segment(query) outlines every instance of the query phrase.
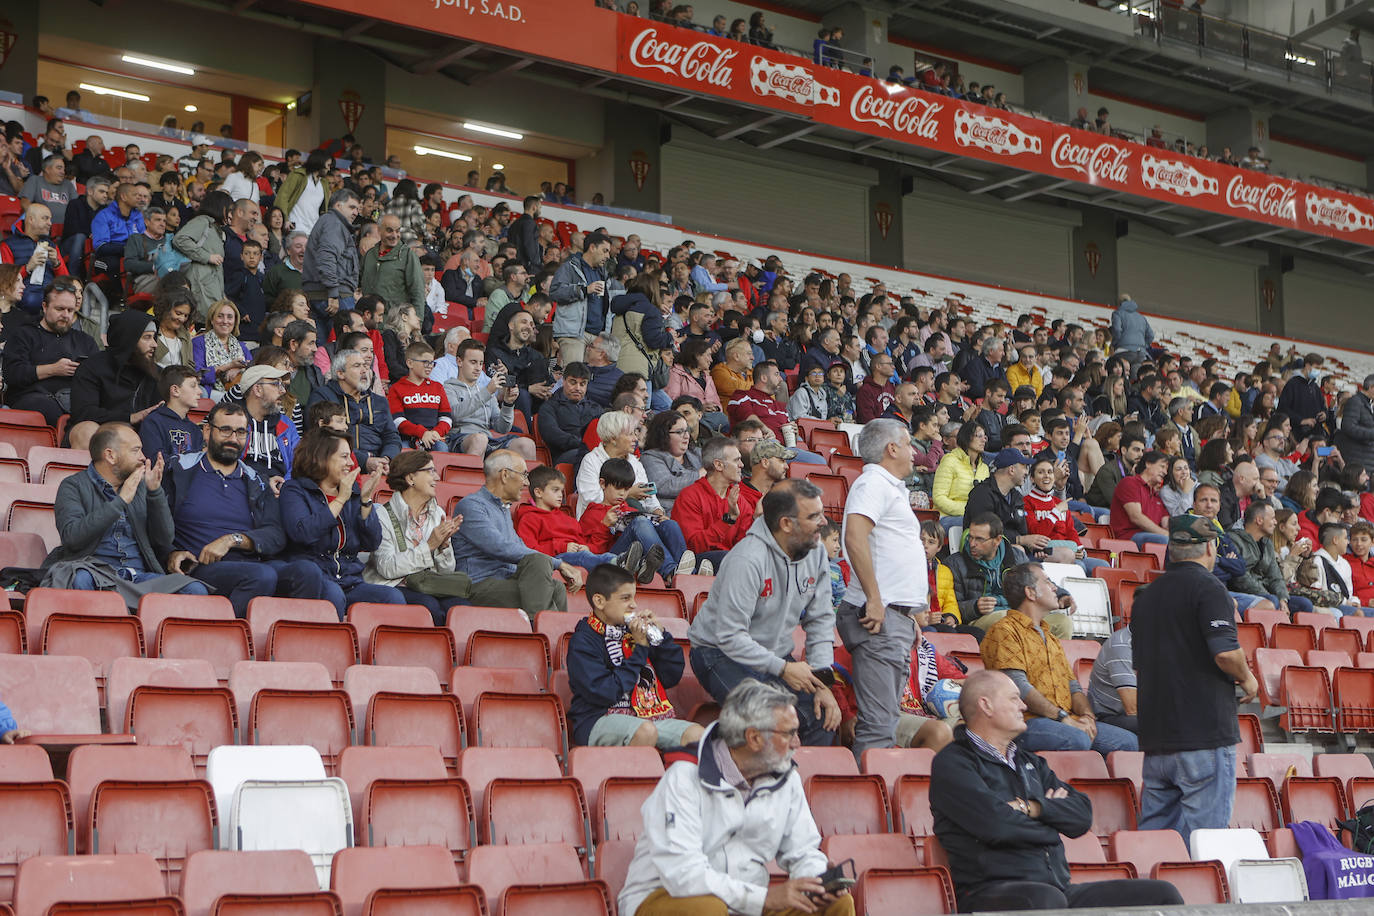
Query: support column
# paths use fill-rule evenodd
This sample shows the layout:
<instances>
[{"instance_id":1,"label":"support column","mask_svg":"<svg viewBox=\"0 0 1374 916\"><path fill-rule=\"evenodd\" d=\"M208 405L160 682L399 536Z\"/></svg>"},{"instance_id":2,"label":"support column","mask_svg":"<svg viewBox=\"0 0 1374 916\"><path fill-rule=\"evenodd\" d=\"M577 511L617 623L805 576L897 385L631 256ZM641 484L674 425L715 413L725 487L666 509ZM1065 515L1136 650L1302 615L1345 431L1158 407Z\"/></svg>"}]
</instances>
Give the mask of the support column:
<instances>
[{"instance_id":1,"label":"support column","mask_svg":"<svg viewBox=\"0 0 1374 916\"><path fill-rule=\"evenodd\" d=\"M910 187L910 179L904 178L900 167L892 163L879 163L878 168L878 182L869 188L868 195L869 224L868 229L868 259L874 263L897 268L904 268L903 196Z\"/></svg>"},{"instance_id":2,"label":"support column","mask_svg":"<svg viewBox=\"0 0 1374 916\"><path fill-rule=\"evenodd\" d=\"M1086 63L1078 61L1047 59L1030 65L1022 71L1024 106L1044 113L1054 120L1068 122L1075 118L1079 108L1087 106L1088 81L1087 77L1089 68Z\"/></svg>"},{"instance_id":3,"label":"support column","mask_svg":"<svg viewBox=\"0 0 1374 916\"><path fill-rule=\"evenodd\" d=\"M883 8L860 3L850 2L838 7L827 15L824 25L842 28L844 33L843 38L838 44L851 54L844 55L845 64L855 70L866 56L872 60L872 69L875 75L881 76L886 74L891 63L900 63L909 71L910 50L897 48L900 52L893 58L894 50L888 46L888 14Z\"/></svg>"},{"instance_id":4,"label":"support column","mask_svg":"<svg viewBox=\"0 0 1374 916\"><path fill-rule=\"evenodd\" d=\"M314 76L312 106L321 140L338 138L351 132L372 160L379 163L386 158L386 63L372 55L359 53L355 45L321 38L315 42Z\"/></svg>"},{"instance_id":5,"label":"support column","mask_svg":"<svg viewBox=\"0 0 1374 916\"><path fill-rule=\"evenodd\" d=\"M40 11L44 5L36 2L9 4L0 18L0 55L0 87L21 95L26 105L37 93L37 75L40 23ZM50 24L43 30L50 33L58 32L55 24ZM54 108L61 107L63 99L50 99Z\"/></svg>"},{"instance_id":6,"label":"support column","mask_svg":"<svg viewBox=\"0 0 1374 916\"><path fill-rule=\"evenodd\" d=\"M1125 221L1108 211L1084 207L1082 214L1082 223L1072 233L1072 265L1073 297L1114 307L1120 294L1133 292L1119 290L1117 249L1118 223L1125 225Z\"/></svg>"},{"instance_id":7,"label":"support column","mask_svg":"<svg viewBox=\"0 0 1374 916\"><path fill-rule=\"evenodd\" d=\"M1225 147L1230 147L1237 160L1243 159L1249 147L1266 148L1269 137L1269 112L1263 109L1240 107L1217 112L1208 117L1206 123L1207 145L1212 156L1220 155Z\"/></svg>"},{"instance_id":8,"label":"support column","mask_svg":"<svg viewBox=\"0 0 1374 916\"><path fill-rule=\"evenodd\" d=\"M1293 257L1284 255L1281 251L1274 249L1269 251L1269 259L1268 264L1258 269L1256 294L1258 299L1257 308L1259 331L1263 335L1283 336L1287 334L1285 319L1283 275L1293 267Z\"/></svg>"},{"instance_id":9,"label":"support column","mask_svg":"<svg viewBox=\"0 0 1374 916\"><path fill-rule=\"evenodd\" d=\"M596 153L576 160L576 184L579 199L591 200L594 194L601 193L608 206L656 214L661 212L660 184L663 170L661 147L660 121L656 114L641 107L607 102L604 116L605 130L603 147Z\"/></svg>"}]
</instances>

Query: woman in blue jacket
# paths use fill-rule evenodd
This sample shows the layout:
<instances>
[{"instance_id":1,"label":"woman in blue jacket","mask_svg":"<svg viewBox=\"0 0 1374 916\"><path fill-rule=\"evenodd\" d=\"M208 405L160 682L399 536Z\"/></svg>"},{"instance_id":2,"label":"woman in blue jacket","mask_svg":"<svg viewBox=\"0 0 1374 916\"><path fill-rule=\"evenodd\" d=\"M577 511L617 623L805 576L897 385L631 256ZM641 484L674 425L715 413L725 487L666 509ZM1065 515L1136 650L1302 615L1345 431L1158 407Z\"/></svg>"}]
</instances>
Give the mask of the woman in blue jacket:
<instances>
[{"instance_id":1,"label":"woman in blue jacket","mask_svg":"<svg viewBox=\"0 0 1374 916\"><path fill-rule=\"evenodd\" d=\"M345 618L348 605L355 602L405 604L403 594L395 587L366 583L363 578L364 564L358 553L375 551L382 540L381 518L373 509L373 497L383 478L380 471L367 476L358 486L359 467L354 463L348 439L342 434L322 427L308 431L298 444L293 461L293 477L282 486L280 505L289 557L303 557L317 564L325 574L325 597L335 605L341 620Z\"/></svg>"}]
</instances>

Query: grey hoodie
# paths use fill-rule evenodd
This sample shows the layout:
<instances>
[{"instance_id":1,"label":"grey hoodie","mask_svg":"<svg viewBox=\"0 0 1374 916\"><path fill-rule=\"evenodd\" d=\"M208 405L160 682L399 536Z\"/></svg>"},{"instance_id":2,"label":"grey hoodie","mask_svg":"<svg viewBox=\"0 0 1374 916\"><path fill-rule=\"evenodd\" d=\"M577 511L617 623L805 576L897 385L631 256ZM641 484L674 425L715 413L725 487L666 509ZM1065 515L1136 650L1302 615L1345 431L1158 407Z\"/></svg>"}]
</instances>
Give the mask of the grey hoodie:
<instances>
[{"instance_id":1,"label":"grey hoodie","mask_svg":"<svg viewBox=\"0 0 1374 916\"><path fill-rule=\"evenodd\" d=\"M1139 313L1137 302L1125 298L1114 312L1111 321L1111 331L1114 348L1119 351L1145 351L1154 340L1154 333L1147 319Z\"/></svg>"},{"instance_id":2,"label":"grey hoodie","mask_svg":"<svg viewBox=\"0 0 1374 916\"><path fill-rule=\"evenodd\" d=\"M800 623L806 631L806 662L815 670L832 665L835 615L831 600L828 561L824 547L818 543L802 560L792 561L783 553L760 513L742 540L726 555L707 600L688 630L692 646L718 649L736 663L777 676L782 672L786 656L793 652L792 630Z\"/></svg>"}]
</instances>

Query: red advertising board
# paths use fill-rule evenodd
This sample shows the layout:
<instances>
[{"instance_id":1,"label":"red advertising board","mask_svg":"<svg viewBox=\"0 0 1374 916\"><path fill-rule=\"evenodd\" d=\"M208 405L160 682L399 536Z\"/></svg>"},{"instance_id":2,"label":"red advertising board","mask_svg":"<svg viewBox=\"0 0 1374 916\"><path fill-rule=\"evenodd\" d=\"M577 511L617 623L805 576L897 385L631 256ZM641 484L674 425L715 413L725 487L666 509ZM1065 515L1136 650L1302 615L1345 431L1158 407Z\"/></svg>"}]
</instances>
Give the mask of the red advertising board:
<instances>
[{"instance_id":1,"label":"red advertising board","mask_svg":"<svg viewBox=\"0 0 1374 916\"><path fill-rule=\"evenodd\" d=\"M621 14L618 18L617 72L624 76L710 95L769 110L781 110L825 124L956 155L1000 163L1033 172L1128 192L1137 196L1374 246L1374 201L1341 192L1203 160L1007 112L816 65L797 57Z\"/></svg>"}]
</instances>

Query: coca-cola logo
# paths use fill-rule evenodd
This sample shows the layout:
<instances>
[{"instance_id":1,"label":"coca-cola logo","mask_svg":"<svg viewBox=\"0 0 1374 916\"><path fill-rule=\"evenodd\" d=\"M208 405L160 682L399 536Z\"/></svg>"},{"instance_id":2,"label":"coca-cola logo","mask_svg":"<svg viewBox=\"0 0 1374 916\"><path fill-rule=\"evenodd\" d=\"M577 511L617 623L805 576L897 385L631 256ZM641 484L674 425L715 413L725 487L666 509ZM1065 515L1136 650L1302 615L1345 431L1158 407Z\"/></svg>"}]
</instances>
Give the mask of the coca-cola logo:
<instances>
[{"instance_id":1,"label":"coca-cola logo","mask_svg":"<svg viewBox=\"0 0 1374 916\"><path fill-rule=\"evenodd\" d=\"M1147 188L1165 191L1179 196L1188 197L1203 195L1216 195L1219 191L1219 182L1217 178L1205 174L1188 164L1171 160L1161 159L1145 153L1142 157L1141 170L1141 178Z\"/></svg>"},{"instance_id":2,"label":"coca-cola logo","mask_svg":"<svg viewBox=\"0 0 1374 916\"><path fill-rule=\"evenodd\" d=\"M1062 132L1055 140L1051 149L1051 161L1054 166L1078 172L1094 182L1101 180L1127 185L1130 175L1130 150L1111 143L1102 143L1094 145L1075 143L1071 134Z\"/></svg>"},{"instance_id":3,"label":"coca-cola logo","mask_svg":"<svg viewBox=\"0 0 1374 916\"><path fill-rule=\"evenodd\" d=\"M1039 153L1041 148L1040 138L1026 132L1006 120L974 114L963 110L956 110L955 115L955 140L959 145L972 146L1002 155L1015 155L1023 153Z\"/></svg>"},{"instance_id":4,"label":"coca-cola logo","mask_svg":"<svg viewBox=\"0 0 1374 916\"><path fill-rule=\"evenodd\" d=\"M882 94L869 85L864 85L851 97L850 116L855 121L880 125L896 132L932 141L938 139L939 123L935 116L944 108L942 104L910 93L897 97L890 97Z\"/></svg>"},{"instance_id":5,"label":"coca-cola logo","mask_svg":"<svg viewBox=\"0 0 1374 916\"><path fill-rule=\"evenodd\" d=\"M1242 175L1236 175L1226 185L1226 203L1231 206L1247 209L1263 216L1291 221L1296 220L1296 191L1282 182L1272 181L1262 185L1247 183Z\"/></svg>"},{"instance_id":6,"label":"coca-cola logo","mask_svg":"<svg viewBox=\"0 0 1374 916\"><path fill-rule=\"evenodd\" d=\"M776 72L771 75L769 82L772 87L780 91L801 95L809 95L812 87L812 81L808 76L802 75L789 76Z\"/></svg>"},{"instance_id":7,"label":"coca-cola logo","mask_svg":"<svg viewBox=\"0 0 1374 916\"><path fill-rule=\"evenodd\" d=\"M709 41L699 41L689 45L660 39L656 29L649 28L636 35L629 48L629 60L633 66L643 69L653 69L688 80L720 88L730 88L733 72L728 65L736 55L736 50L722 48Z\"/></svg>"},{"instance_id":8,"label":"coca-cola logo","mask_svg":"<svg viewBox=\"0 0 1374 916\"><path fill-rule=\"evenodd\" d=\"M1344 232L1367 231L1374 229L1374 217L1346 200L1308 193L1305 198L1305 209L1308 221L1316 225L1326 226Z\"/></svg>"}]
</instances>

